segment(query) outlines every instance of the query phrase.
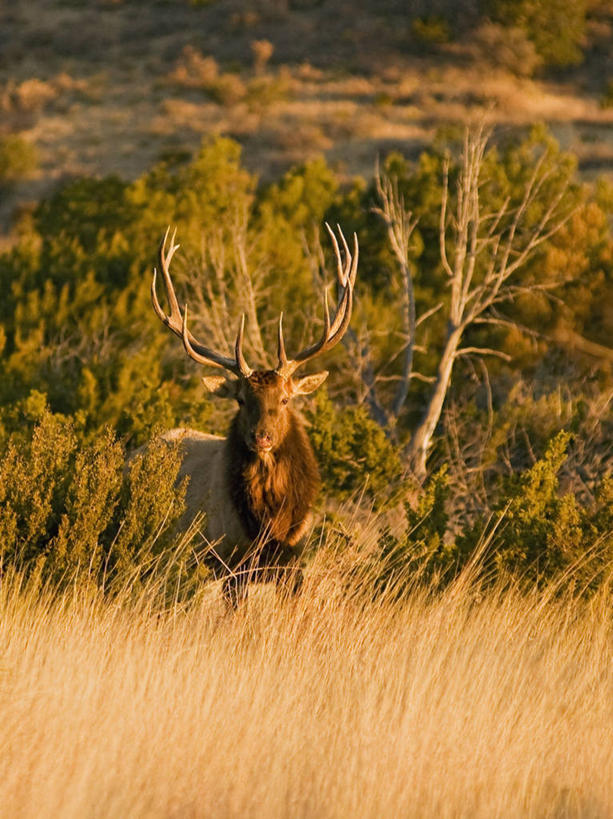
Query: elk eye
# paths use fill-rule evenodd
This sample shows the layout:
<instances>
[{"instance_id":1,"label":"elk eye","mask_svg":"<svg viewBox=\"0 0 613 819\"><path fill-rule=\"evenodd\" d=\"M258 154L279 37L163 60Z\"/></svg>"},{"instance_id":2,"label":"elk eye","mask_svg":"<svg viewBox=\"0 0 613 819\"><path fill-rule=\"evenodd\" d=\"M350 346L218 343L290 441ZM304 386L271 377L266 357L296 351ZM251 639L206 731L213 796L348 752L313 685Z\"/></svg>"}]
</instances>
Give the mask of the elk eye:
<instances>
[{"instance_id":1,"label":"elk eye","mask_svg":"<svg viewBox=\"0 0 613 819\"><path fill-rule=\"evenodd\" d=\"M236 399L239 406L243 406L244 405L244 401L242 398L238 397Z\"/></svg>"},{"instance_id":2,"label":"elk eye","mask_svg":"<svg viewBox=\"0 0 613 819\"><path fill-rule=\"evenodd\" d=\"M287 405L289 401L289 398L286 397L282 399L281 402L283 405Z\"/></svg>"}]
</instances>

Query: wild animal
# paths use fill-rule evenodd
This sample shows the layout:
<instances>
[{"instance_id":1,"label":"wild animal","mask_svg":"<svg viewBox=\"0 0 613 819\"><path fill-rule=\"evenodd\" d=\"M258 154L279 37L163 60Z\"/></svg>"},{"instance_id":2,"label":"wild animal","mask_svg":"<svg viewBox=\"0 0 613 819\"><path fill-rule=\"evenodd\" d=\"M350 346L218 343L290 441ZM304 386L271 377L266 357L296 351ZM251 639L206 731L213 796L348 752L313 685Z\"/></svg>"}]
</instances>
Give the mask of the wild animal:
<instances>
[{"instance_id":1,"label":"wild animal","mask_svg":"<svg viewBox=\"0 0 613 819\"><path fill-rule=\"evenodd\" d=\"M323 294L323 330L319 339L290 359L286 352L281 313L278 324L278 363L274 369L251 369L242 350L246 316L241 317L232 357L220 354L199 342L188 328L188 308L180 309L169 271L171 261L178 248L174 232L167 251L169 228L160 244L159 265L170 310L168 314L161 308L156 291L157 272L154 268L151 292L155 313L166 326L182 340L187 355L200 364L226 370L223 375L204 376L202 380L206 390L216 396L235 400L239 404L226 438L187 429L174 429L164 435L167 441L180 441L184 453L178 479L189 478L186 494L186 510L178 526L186 529L198 513L204 513L204 535L225 575L225 591L236 599L243 595L248 579L269 578L271 566L283 567L283 576L300 577L297 566L302 544L311 522L311 511L320 483L318 465L302 421L290 405L293 397L311 393L325 381L328 371L297 377L296 370L338 344L347 330L351 317L358 260L358 240L354 233L352 251L339 227L337 236L327 224L335 257L338 292L337 306L331 317L326 288Z\"/></svg>"}]
</instances>

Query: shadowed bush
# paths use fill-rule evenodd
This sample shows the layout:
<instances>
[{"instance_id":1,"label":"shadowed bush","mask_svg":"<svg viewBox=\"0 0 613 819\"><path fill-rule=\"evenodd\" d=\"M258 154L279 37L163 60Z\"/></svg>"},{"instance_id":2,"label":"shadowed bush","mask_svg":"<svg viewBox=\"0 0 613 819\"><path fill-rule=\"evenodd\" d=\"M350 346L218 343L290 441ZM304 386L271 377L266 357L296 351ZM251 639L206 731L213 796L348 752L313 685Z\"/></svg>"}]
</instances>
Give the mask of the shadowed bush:
<instances>
[{"instance_id":1,"label":"shadowed bush","mask_svg":"<svg viewBox=\"0 0 613 819\"><path fill-rule=\"evenodd\" d=\"M360 493L370 501L375 509L388 507L396 503L407 484L407 475L401 461L399 452L386 437L382 429L370 418L365 407L346 407L339 413L324 388L320 389L315 397L314 406L308 413L310 423L309 434L319 465L325 489L336 498L345 499Z\"/></svg>"},{"instance_id":2,"label":"shadowed bush","mask_svg":"<svg viewBox=\"0 0 613 819\"><path fill-rule=\"evenodd\" d=\"M582 503L572 492L560 492L558 474L565 460L570 437L567 432L560 432L551 440L543 456L532 467L514 475L503 484L491 516L480 519L455 531L450 528L446 510L449 494L446 468L432 475L415 507L405 504L405 528L402 536L384 530L371 560L379 588L392 588L399 594L409 592L420 579L438 587L446 585L470 564L480 582L517 584L530 588L558 582L561 589L570 583L582 593L594 591L610 578L613 570L613 479L606 475L598 485L593 504Z\"/></svg>"}]
</instances>

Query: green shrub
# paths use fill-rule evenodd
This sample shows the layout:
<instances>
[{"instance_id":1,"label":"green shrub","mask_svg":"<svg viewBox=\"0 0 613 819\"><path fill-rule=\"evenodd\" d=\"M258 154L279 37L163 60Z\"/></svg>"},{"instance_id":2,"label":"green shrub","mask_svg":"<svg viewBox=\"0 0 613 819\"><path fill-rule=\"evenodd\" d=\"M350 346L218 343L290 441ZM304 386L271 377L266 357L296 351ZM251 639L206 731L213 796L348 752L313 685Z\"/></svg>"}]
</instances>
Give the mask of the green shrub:
<instances>
[{"instance_id":1,"label":"green shrub","mask_svg":"<svg viewBox=\"0 0 613 819\"><path fill-rule=\"evenodd\" d=\"M587 5L585 0L485 0L483 5L485 13L504 25L520 27L534 43L538 53L547 65L558 66L573 65L581 62L583 56L581 49L585 33Z\"/></svg>"},{"instance_id":2,"label":"green shrub","mask_svg":"<svg viewBox=\"0 0 613 819\"><path fill-rule=\"evenodd\" d=\"M79 573L98 583L105 577L117 580L138 572L141 565L169 545L173 523L182 511L183 488L175 486L181 454L158 439L126 468L123 448L112 431L107 429L89 441L83 439L82 430L74 420L49 412L41 403L37 395L24 405L25 411L39 412L39 418L31 430L11 434L3 445L0 462L0 561L4 570L14 568L53 582L70 581Z\"/></svg>"},{"instance_id":3,"label":"green shrub","mask_svg":"<svg viewBox=\"0 0 613 819\"><path fill-rule=\"evenodd\" d=\"M65 280L78 277L80 271L95 270L98 279L122 286L126 283L130 252L124 243L117 243L117 238L139 215L139 208L127 199L127 185L117 176L111 175L100 179L82 178L70 182L41 202L35 213L35 226L43 241L42 265L48 275Z\"/></svg>"},{"instance_id":4,"label":"green shrub","mask_svg":"<svg viewBox=\"0 0 613 819\"><path fill-rule=\"evenodd\" d=\"M180 464L180 447L172 447L159 437L155 437L145 449L134 456L130 463L122 485L115 521L110 562L121 578L147 564L172 542L172 526L185 508L183 502L186 486L185 481L179 486L175 485Z\"/></svg>"},{"instance_id":5,"label":"green shrub","mask_svg":"<svg viewBox=\"0 0 613 819\"><path fill-rule=\"evenodd\" d=\"M509 479L506 493L501 498L496 508L503 521L492 544L492 560L497 575L512 575L525 581L545 583L569 571L574 582L590 585L609 566L610 571L613 546L613 529L608 501L611 493L611 477L605 477L597 490L597 501L592 507L581 504L572 492L560 493L558 473L567 456L567 450L571 437L568 432L562 431L552 438L543 457L530 468ZM589 549L599 541L599 547L593 556L589 557Z\"/></svg>"},{"instance_id":6,"label":"green shrub","mask_svg":"<svg viewBox=\"0 0 613 819\"><path fill-rule=\"evenodd\" d=\"M317 457L325 490L339 500L362 493L373 503L374 508L385 508L395 503L406 486L406 474L398 452L387 438L382 430L370 417L365 407L346 407L338 411L325 390L321 389L317 393L313 407L308 413L310 424L309 435Z\"/></svg>"},{"instance_id":7,"label":"green shrub","mask_svg":"<svg viewBox=\"0 0 613 819\"><path fill-rule=\"evenodd\" d=\"M13 183L29 176L38 167L38 154L35 147L28 141L17 135L9 135L0 137L0 186Z\"/></svg>"}]
</instances>

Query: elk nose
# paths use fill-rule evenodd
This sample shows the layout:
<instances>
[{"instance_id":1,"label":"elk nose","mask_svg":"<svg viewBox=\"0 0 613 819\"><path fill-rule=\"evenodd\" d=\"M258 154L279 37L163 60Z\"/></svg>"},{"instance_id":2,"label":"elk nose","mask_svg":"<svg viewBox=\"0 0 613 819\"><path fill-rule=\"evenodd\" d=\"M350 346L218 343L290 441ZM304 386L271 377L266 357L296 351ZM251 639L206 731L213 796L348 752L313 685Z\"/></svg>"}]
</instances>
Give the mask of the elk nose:
<instances>
[{"instance_id":1,"label":"elk nose","mask_svg":"<svg viewBox=\"0 0 613 819\"><path fill-rule=\"evenodd\" d=\"M255 438L255 450L260 453L266 453L273 449L272 439L270 435L266 433L256 433Z\"/></svg>"}]
</instances>

